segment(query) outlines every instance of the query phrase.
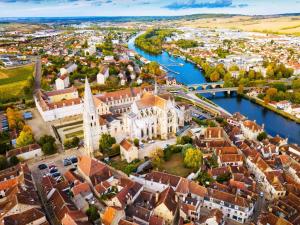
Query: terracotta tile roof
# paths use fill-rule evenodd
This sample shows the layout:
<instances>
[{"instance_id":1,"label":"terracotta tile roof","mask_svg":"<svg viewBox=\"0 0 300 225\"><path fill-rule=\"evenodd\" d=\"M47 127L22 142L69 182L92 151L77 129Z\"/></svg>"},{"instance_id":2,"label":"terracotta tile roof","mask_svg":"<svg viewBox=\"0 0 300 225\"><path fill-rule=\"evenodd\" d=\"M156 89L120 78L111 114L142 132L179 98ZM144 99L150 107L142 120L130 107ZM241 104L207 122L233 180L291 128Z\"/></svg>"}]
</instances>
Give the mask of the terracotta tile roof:
<instances>
[{"instance_id":1,"label":"terracotta tile roof","mask_svg":"<svg viewBox=\"0 0 300 225\"><path fill-rule=\"evenodd\" d=\"M156 203L156 207L162 204L164 204L173 214L174 216L178 206L175 200L175 193L172 187L169 187L164 190L164 191L159 194L158 202Z\"/></svg>"},{"instance_id":2,"label":"terracotta tile roof","mask_svg":"<svg viewBox=\"0 0 300 225\"><path fill-rule=\"evenodd\" d=\"M236 147L234 146L231 146L227 147L217 147L216 149L216 153L217 155L232 154L238 154L238 151Z\"/></svg>"},{"instance_id":3,"label":"terracotta tile roof","mask_svg":"<svg viewBox=\"0 0 300 225\"><path fill-rule=\"evenodd\" d=\"M106 166L95 159L93 159L87 156L80 156L78 162L78 167L85 175L90 177L96 174L101 172Z\"/></svg>"},{"instance_id":4,"label":"terracotta tile roof","mask_svg":"<svg viewBox=\"0 0 300 225\"><path fill-rule=\"evenodd\" d=\"M102 219L102 223L105 225L111 225L116 215L117 215L118 209L114 207L110 207L110 206L106 208L104 213L101 219Z\"/></svg>"},{"instance_id":5,"label":"terracotta tile roof","mask_svg":"<svg viewBox=\"0 0 300 225\"><path fill-rule=\"evenodd\" d=\"M4 225L25 225L33 223L37 220L39 220L43 218L44 217L46 223L47 221L45 215L41 210L42 209L33 208L20 213L15 214L5 217L4 218Z\"/></svg>"},{"instance_id":6,"label":"terracotta tile roof","mask_svg":"<svg viewBox=\"0 0 300 225\"><path fill-rule=\"evenodd\" d=\"M17 155L32 151L33 151L40 148L41 147L37 144L33 144L26 146L10 150L6 153L6 157L9 158L13 156L17 156Z\"/></svg>"},{"instance_id":7,"label":"terracotta tile roof","mask_svg":"<svg viewBox=\"0 0 300 225\"><path fill-rule=\"evenodd\" d=\"M223 138L224 136L223 132L223 128L219 127L208 127L205 131L204 135L206 139L211 138L215 138L213 139L219 138Z\"/></svg>"},{"instance_id":8,"label":"terracotta tile roof","mask_svg":"<svg viewBox=\"0 0 300 225\"><path fill-rule=\"evenodd\" d=\"M121 219L118 224L119 225L139 225L136 223L132 222L122 219Z\"/></svg>"},{"instance_id":9,"label":"terracotta tile roof","mask_svg":"<svg viewBox=\"0 0 300 225\"><path fill-rule=\"evenodd\" d=\"M182 178L179 183L177 189L176 187L176 192L182 193L185 194L189 194L189 193L197 195L203 197L207 194L207 189L204 187L193 181L190 181L185 178Z\"/></svg>"},{"instance_id":10,"label":"terracotta tile roof","mask_svg":"<svg viewBox=\"0 0 300 225\"><path fill-rule=\"evenodd\" d=\"M126 139L124 139L120 142L120 146L121 146L127 151L131 150L130 149L133 145L131 142Z\"/></svg>"},{"instance_id":11,"label":"terracotta tile roof","mask_svg":"<svg viewBox=\"0 0 300 225\"><path fill-rule=\"evenodd\" d=\"M224 154L226 155L221 155L219 156L221 163L234 162L243 162L243 159L242 155L236 154Z\"/></svg>"},{"instance_id":12,"label":"terracotta tile roof","mask_svg":"<svg viewBox=\"0 0 300 225\"><path fill-rule=\"evenodd\" d=\"M164 98L154 95L150 93L145 93L140 100L136 101L137 106L142 109L143 108L154 107L154 106L158 107L162 109L164 109L167 103L167 99L166 101Z\"/></svg>"},{"instance_id":13,"label":"terracotta tile roof","mask_svg":"<svg viewBox=\"0 0 300 225\"><path fill-rule=\"evenodd\" d=\"M249 129L255 132L262 130L262 128L253 121L249 120L247 120L243 122L243 125Z\"/></svg>"},{"instance_id":14,"label":"terracotta tile roof","mask_svg":"<svg viewBox=\"0 0 300 225\"><path fill-rule=\"evenodd\" d=\"M157 171L153 171L150 173L146 174L145 179L150 181L153 180L155 182L166 184L170 184L173 187L177 187L178 184L181 178L182 177L177 176L162 172Z\"/></svg>"},{"instance_id":15,"label":"terracotta tile roof","mask_svg":"<svg viewBox=\"0 0 300 225\"><path fill-rule=\"evenodd\" d=\"M73 85L72 87L60 90L56 90L47 92L45 92L46 95L51 97L52 96L60 95L65 94L76 92L77 92L77 90Z\"/></svg>"},{"instance_id":16,"label":"terracotta tile roof","mask_svg":"<svg viewBox=\"0 0 300 225\"><path fill-rule=\"evenodd\" d=\"M230 193L221 191L208 188L208 197L223 201L229 203L233 205L236 205L242 207L249 207L249 201L246 199L242 197L231 194Z\"/></svg>"},{"instance_id":17,"label":"terracotta tile roof","mask_svg":"<svg viewBox=\"0 0 300 225\"><path fill-rule=\"evenodd\" d=\"M164 219L158 216L154 215L152 215L149 220L149 225L164 225L165 223L164 224Z\"/></svg>"},{"instance_id":18,"label":"terracotta tile roof","mask_svg":"<svg viewBox=\"0 0 300 225\"><path fill-rule=\"evenodd\" d=\"M72 191L74 195L75 196L79 194L84 193L91 192L89 184L85 182L86 183L80 183L76 185L72 188Z\"/></svg>"},{"instance_id":19,"label":"terracotta tile roof","mask_svg":"<svg viewBox=\"0 0 300 225\"><path fill-rule=\"evenodd\" d=\"M275 216L275 215L269 212L267 213L262 213L259 218L259 223L263 225L291 225L293 224L289 222L283 218Z\"/></svg>"}]
</instances>

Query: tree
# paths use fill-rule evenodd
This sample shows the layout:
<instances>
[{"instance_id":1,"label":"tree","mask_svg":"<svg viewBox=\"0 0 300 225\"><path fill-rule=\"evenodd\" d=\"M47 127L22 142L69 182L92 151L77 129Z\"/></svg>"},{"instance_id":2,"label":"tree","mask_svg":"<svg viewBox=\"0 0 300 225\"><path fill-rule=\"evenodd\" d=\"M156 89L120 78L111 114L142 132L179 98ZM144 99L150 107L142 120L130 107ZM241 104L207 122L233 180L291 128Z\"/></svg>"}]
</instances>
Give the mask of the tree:
<instances>
[{"instance_id":1,"label":"tree","mask_svg":"<svg viewBox=\"0 0 300 225\"><path fill-rule=\"evenodd\" d=\"M160 149L156 149L153 153L152 151L151 158L152 164L154 168L160 168L163 162L164 162L163 158L164 156L164 152L163 150L159 148Z\"/></svg>"},{"instance_id":2,"label":"tree","mask_svg":"<svg viewBox=\"0 0 300 225\"><path fill-rule=\"evenodd\" d=\"M268 95L267 94L264 98L264 102L265 104L269 104L270 100L270 96Z\"/></svg>"},{"instance_id":3,"label":"tree","mask_svg":"<svg viewBox=\"0 0 300 225\"><path fill-rule=\"evenodd\" d=\"M93 205L92 204L86 212L87 215L90 222L93 222L100 218L100 216L97 208Z\"/></svg>"},{"instance_id":4,"label":"tree","mask_svg":"<svg viewBox=\"0 0 300 225\"><path fill-rule=\"evenodd\" d=\"M186 135L185 136L179 137L177 138L176 143L179 144L183 145L188 144L192 144L193 142L193 140L190 136Z\"/></svg>"},{"instance_id":5,"label":"tree","mask_svg":"<svg viewBox=\"0 0 300 225\"><path fill-rule=\"evenodd\" d=\"M227 173L221 174L218 176L217 175L216 181L220 183L228 182L231 178L231 173L229 172L225 172Z\"/></svg>"},{"instance_id":6,"label":"tree","mask_svg":"<svg viewBox=\"0 0 300 225\"><path fill-rule=\"evenodd\" d=\"M17 156L12 156L9 160L11 166L13 166L17 165L20 161Z\"/></svg>"},{"instance_id":7,"label":"tree","mask_svg":"<svg viewBox=\"0 0 300 225\"><path fill-rule=\"evenodd\" d=\"M198 149L190 148L186 150L184 158L184 165L189 168L196 170L201 166L202 160L202 152Z\"/></svg>"},{"instance_id":8,"label":"tree","mask_svg":"<svg viewBox=\"0 0 300 225\"><path fill-rule=\"evenodd\" d=\"M41 147L44 154L48 155L56 153L57 149L57 147L55 143L55 138L50 135L46 135L42 136L38 142Z\"/></svg>"},{"instance_id":9,"label":"tree","mask_svg":"<svg viewBox=\"0 0 300 225\"><path fill-rule=\"evenodd\" d=\"M218 71L214 71L214 72L210 74L210 80L213 82L219 81L220 77L220 75Z\"/></svg>"},{"instance_id":10,"label":"tree","mask_svg":"<svg viewBox=\"0 0 300 225\"><path fill-rule=\"evenodd\" d=\"M99 149L103 152L109 153L107 152L111 149L112 145L116 143L116 139L109 134L105 134L107 133L103 134L102 134L99 141Z\"/></svg>"},{"instance_id":11,"label":"tree","mask_svg":"<svg viewBox=\"0 0 300 225\"><path fill-rule=\"evenodd\" d=\"M267 138L267 133L265 132L260 132L262 133L258 134L257 139L259 141L261 141Z\"/></svg>"},{"instance_id":12,"label":"tree","mask_svg":"<svg viewBox=\"0 0 300 225\"><path fill-rule=\"evenodd\" d=\"M34 138L32 133L31 130L29 131L25 129L26 130L22 130L19 136L16 140L16 143L17 147L21 147L29 145L33 143L34 143Z\"/></svg>"},{"instance_id":13,"label":"tree","mask_svg":"<svg viewBox=\"0 0 300 225\"><path fill-rule=\"evenodd\" d=\"M275 96L277 93L277 89L275 88L270 88L266 91L266 95L267 95L271 98Z\"/></svg>"},{"instance_id":14,"label":"tree","mask_svg":"<svg viewBox=\"0 0 300 225\"><path fill-rule=\"evenodd\" d=\"M2 170L6 169L9 165L6 157L1 155L0 156L0 170Z\"/></svg>"},{"instance_id":15,"label":"tree","mask_svg":"<svg viewBox=\"0 0 300 225\"><path fill-rule=\"evenodd\" d=\"M238 87L237 93L239 94L243 94L244 90L244 85L240 84Z\"/></svg>"},{"instance_id":16,"label":"tree","mask_svg":"<svg viewBox=\"0 0 300 225\"><path fill-rule=\"evenodd\" d=\"M134 141L133 141L135 146L138 147L139 147L139 139L137 138L135 138Z\"/></svg>"}]
</instances>

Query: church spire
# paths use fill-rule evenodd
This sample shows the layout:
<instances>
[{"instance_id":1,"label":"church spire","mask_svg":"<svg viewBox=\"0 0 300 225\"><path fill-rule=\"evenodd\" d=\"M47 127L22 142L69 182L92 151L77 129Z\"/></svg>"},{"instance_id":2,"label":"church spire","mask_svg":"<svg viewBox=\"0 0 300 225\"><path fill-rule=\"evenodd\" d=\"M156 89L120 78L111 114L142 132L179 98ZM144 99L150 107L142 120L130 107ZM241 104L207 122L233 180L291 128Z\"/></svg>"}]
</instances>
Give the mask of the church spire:
<instances>
[{"instance_id":1,"label":"church spire","mask_svg":"<svg viewBox=\"0 0 300 225\"><path fill-rule=\"evenodd\" d=\"M96 113L95 112L95 106L92 93L91 90L90 85L86 76L85 81L84 98L84 111L89 113L90 114Z\"/></svg>"},{"instance_id":2,"label":"church spire","mask_svg":"<svg viewBox=\"0 0 300 225\"><path fill-rule=\"evenodd\" d=\"M87 78L86 77L85 82L84 98L83 119L84 141L85 148L89 156L90 155L91 156L98 147L99 141L99 119L97 111L94 102L93 97L89 83Z\"/></svg>"}]
</instances>

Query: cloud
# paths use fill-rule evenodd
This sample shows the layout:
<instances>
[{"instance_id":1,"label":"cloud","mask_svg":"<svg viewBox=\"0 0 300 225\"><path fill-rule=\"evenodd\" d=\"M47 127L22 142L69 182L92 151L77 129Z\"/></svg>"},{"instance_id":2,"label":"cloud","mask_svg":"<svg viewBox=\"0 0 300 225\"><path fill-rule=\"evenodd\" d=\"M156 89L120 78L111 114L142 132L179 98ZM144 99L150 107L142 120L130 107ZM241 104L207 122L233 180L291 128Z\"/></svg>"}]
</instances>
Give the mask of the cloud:
<instances>
[{"instance_id":1,"label":"cloud","mask_svg":"<svg viewBox=\"0 0 300 225\"><path fill-rule=\"evenodd\" d=\"M244 3L236 5L240 8L244 8L249 6L249 4Z\"/></svg>"},{"instance_id":2,"label":"cloud","mask_svg":"<svg viewBox=\"0 0 300 225\"><path fill-rule=\"evenodd\" d=\"M195 0L190 0L183 2L184 1L180 1L174 2L168 5L164 6L165 8L173 10L187 9L204 8L222 8L229 7L233 6L232 0L203 0L199 1Z\"/></svg>"}]
</instances>

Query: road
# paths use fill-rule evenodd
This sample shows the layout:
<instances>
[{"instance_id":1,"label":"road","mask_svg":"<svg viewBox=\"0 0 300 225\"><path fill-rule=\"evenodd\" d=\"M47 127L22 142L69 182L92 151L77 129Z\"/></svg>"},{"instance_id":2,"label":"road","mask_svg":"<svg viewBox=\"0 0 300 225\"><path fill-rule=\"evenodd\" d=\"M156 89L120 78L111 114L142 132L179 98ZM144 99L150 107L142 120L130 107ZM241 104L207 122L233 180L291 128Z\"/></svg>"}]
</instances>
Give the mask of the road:
<instances>
[{"instance_id":1,"label":"road","mask_svg":"<svg viewBox=\"0 0 300 225\"><path fill-rule=\"evenodd\" d=\"M42 73L42 69L41 60L39 56L36 61L35 65L34 78L35 76L34 83L34 93L41 88L41 83Z\"/></svg>"}]
</instances>

